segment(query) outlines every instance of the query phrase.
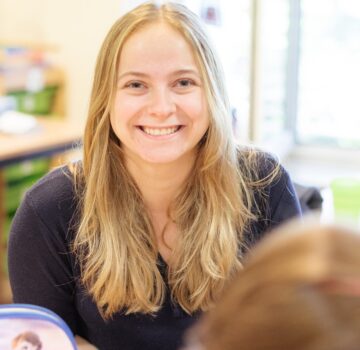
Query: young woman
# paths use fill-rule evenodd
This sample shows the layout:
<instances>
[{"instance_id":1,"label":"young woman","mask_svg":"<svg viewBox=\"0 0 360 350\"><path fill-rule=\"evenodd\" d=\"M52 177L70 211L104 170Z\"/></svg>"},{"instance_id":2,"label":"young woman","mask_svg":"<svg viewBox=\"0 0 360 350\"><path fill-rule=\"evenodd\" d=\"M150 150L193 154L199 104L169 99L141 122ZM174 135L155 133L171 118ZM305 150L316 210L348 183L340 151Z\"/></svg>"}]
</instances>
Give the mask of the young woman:
<instances>
[{"instance_id":1,"label":"young woman","mask_svg":"<svg viewBox=\"0 0 360 350\"><path fill-rule=\"evenodd\" d=\"M267 155L237 146L232 137L230 110L219 62L196 16L183 6L171 3L159 6L147 2L114 23L103 44L97 62L84 140L83 162L53 171L28 192L14 220L9 245L9 268L14 301L45 306L62 316L74 332L102 349L177 349L184 330L189 327L202 311L209 309L231 278L241 267L241 255L272 228L287 219L299 214L299 205L288 174L274 159Z\"/></svg>"},{"instance_id":2,"label":"young woman","mask_svg":"<svg viewBox=\"0 0 360 350\"><path fill-rule=\"evenodd\" d=\"M360 338L360 238L358 232L338 227L324 227L316 226L302 227L298 224L283 227L278 233L268 237L252 251L248 260L237 278L223 296L221 302L202 319L189 333L187 350L232 350L236 349L259 350L277 350L281 349L304 350L355 350L359 348Z\"/></svg>"}]
</instances>

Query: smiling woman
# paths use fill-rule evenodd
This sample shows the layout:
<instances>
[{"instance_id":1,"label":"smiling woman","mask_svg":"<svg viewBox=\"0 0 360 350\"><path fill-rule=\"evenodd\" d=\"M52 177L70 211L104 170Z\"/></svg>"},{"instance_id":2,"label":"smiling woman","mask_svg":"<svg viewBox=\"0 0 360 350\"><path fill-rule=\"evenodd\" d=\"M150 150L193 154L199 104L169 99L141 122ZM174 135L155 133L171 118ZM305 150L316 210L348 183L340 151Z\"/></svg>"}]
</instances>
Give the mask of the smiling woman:
<instances>
[{"instance_id":1,"label":"smiling woman","mask_svg":"<svg viewBox=\"0 0 360 350\"><path fill-rule=\"evenodd\" d=\"M118 20L109 31L98 56L84 139L83 161L51 172L28 192L14 220L9 242L9 271L15 302L39 304L56 312L68 323L73 332L102 349L141 350L149 349L174 350L180 346L183 333L197 318L199 314L212 307L236 272L241 268L242 255L269 230L289 218L299 214L299 205L287 172L270 156L235 143L232 132L231 114L221 66L197 17L183 5L169 3L160 5L146 3L128 13Z\"/></svg>"},{"instance_id":2,"label":"smiling woman","mask_svg":"<svg viewBox=\"0 0 360 350\"><path fill-rule=\"evenodd\" d=\"M122 150L126 158L131 162L160 163L176 162L177 170L187 176L195 157L196 147L208 128L209 122L208 110L199 70L191 47L180 33L171 26L165 22L157 22L146 26L131 36L124 45L120 55L119 66L119 77L111 121L112 128L122 144Z\"/></svg>"}]
</instances>

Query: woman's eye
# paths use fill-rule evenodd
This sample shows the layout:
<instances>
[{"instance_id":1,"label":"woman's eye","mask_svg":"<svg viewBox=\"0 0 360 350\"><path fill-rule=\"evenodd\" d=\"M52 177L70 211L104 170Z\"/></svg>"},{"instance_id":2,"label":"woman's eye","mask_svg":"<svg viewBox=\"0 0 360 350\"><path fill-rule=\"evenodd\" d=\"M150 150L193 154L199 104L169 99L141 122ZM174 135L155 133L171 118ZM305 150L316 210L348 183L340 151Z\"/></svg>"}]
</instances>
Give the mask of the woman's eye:
<instances>
[{"instance_id":1,"label":"woman's eye","mask_svg":"<svg viewBox=\"0 0 360 350\"><path fill-rule=\"evenodd\" d=\"M138 82L134 81L136 82L131 82L127 84L126 85L127 88L138 89L142 88L145 86L140 82Z\"/></svg>"},{"instance_id":2,"label":"woman's eye","mask_svg":"<svg viewBox=\"0 0 360 350\"><path fill-rule=\"evenodd\" d=\"M182 79L177 81L176 85L180 87L189 87L194 85L194 81L193 81L189 79Z\"/></svg>"}]
</instances>

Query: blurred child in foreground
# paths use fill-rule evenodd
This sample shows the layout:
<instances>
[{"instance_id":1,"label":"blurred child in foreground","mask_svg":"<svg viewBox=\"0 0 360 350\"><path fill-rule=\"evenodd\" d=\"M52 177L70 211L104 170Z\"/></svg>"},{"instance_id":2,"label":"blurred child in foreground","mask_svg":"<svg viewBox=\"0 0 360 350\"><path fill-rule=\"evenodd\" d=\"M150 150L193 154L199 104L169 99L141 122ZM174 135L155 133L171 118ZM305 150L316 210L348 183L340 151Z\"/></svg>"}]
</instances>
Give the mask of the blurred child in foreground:
<instances>
[{"instance_id":1,"label":"blurred child in foreground","mask_svg":"<svg viewBox=\"0 0 360 350\"><path fill-rule=\"evenodd\" d=\"M216 308L204 317L201 321L188 335L188 350L234 350L238 349L255 350L351 350L360 349L360 235L343 228L312 226L298 228L291 224L285 227L276 234L268 237L252 252L243 270Z\"/></svg>"}]
</instances>

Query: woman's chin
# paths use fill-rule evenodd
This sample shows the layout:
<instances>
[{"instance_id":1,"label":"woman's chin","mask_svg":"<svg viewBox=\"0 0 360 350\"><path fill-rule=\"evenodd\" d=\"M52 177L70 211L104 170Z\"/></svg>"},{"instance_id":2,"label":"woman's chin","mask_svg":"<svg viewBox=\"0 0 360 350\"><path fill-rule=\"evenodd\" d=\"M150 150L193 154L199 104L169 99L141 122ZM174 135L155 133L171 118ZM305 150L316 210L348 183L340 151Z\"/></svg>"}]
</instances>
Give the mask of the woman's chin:
<instances>
[{"instance_id":1,"label":"woman's chin","mask_svg":"<svg viewBox=\"0 0 360 350\"><path fill-rule=\"evenodd\" d=\"M156 152L158 153L153 153L143 154L141 157L142 160L147 163L156 165L156 164L160 165L171 164L177 163L184 162L184 160L188 158L190 162L190 159L189 154L180 153L174 152L167 152L161 153L163 154Z\"/></svg>"},{"instance_id":2,"label":"woman's chin","mask_svg":"<svg viewBox=\"0 0 360 350\"><path fill-rule=\"evenodd\" d=\"M170 164L175 162L180 159L178 158L180 157L166 156L161 156L163 157L157 156L145 156L147 157L142 157L142 160L147 163L157 165L155 164L161 165Z\"/></svg>"}]
</instances>

